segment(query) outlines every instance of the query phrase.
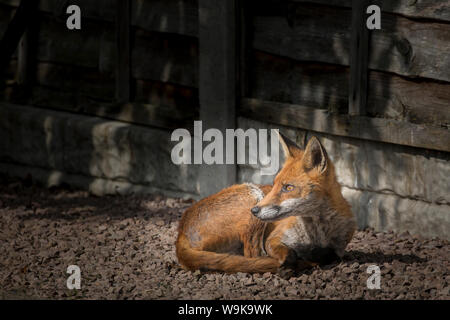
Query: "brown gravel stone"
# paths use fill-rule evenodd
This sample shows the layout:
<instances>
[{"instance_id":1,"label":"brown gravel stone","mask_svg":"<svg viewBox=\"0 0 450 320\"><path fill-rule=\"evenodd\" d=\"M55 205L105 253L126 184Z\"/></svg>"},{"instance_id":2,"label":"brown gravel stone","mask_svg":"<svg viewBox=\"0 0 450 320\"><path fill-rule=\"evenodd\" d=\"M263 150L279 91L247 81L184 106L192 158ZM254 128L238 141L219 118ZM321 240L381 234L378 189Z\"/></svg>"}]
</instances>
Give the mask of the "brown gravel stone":
<instances>
[{"instance_id":1,"label":"brown gravel stone","mask_svg":"<svg viewBox=\"0 0 450 320\"><path fill-rule=\"evenodd\" d=\"M20 182L8 181L0 185L0 298L87 299L339 299L450 299L449 288L450 247L447 241L436 239L420 239L405 233L398 236L392 232L377 233L372 230L358 231L349 245L342 261L284 277L277 274L266 273L261 275L211 273L184 271L177 263L174 244L176 238L178 222L182 213L193 202L179 199L170 199L160 196L140 196L94 197L85 192L54 188L50 190L27 186ZM67 267L74 264L81 268L82 289L78 292L66 289ZM370 265L378 265L381 271L381 290L369 290L366 285L369 275L365 272Z\"/></svg>"}]
</instances>

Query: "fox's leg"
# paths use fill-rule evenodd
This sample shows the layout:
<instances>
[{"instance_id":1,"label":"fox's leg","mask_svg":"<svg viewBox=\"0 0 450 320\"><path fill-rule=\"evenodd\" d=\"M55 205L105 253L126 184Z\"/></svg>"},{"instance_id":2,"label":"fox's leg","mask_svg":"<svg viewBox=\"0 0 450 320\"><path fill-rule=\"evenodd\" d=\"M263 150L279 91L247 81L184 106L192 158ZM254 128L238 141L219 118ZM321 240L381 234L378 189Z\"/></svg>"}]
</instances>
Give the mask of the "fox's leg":
<instances>
[{"instance_id":1,"label":"fox's leg","mask_svg":"<svg viewBox=\"0 0 450 320\"><path fill-rule=\"evenodd\" d=\"M267 223L263 221L252 216L248 225L243 231L240 236L240 238L243 244L244 254L245 257L258 257L263 255L263 248L264 234L267 224Z\"/></svg>"},{"instance_id":2,"label":"fox's leg","mask_svg":"<svg viewBox=\"0 0 450 320\"><path fill-rule=\"evenodd\" d=\"M279 262L280 266L293 264L297 259L295 252L282 243L280 237L276 236L268 238L265 244L265 248L268 255L274 258Z\"/></svg>"},{"instance_id":3,"label":"fox's leg","mask_svg":"<svg viewBox=\"0 0 450 320\"><path fill-rule=\"evenodd\" d=\"M258 247L253 245L251 242L247 241L243 241L244 256L249 258L261 256L261 251Z\"/></svg>"},{"instance_id":4,"label":"fox's leg","mask_svg":"<svg viewBox=\"0 0 450 320\"><path fill-rule=\"evenodd\" d=\"M287 279L293 276L296 270L296 266L297 256L294 251L289 248L281 242L279 237L271 237L266 241L265 248L268 255L277 260L279 265L278 270L278 274L283 278Z\"/></svg>"},{"instance_id":5,"label":"fox's leg","mask_svg":"<svg viewBox=\"0 0 450 320\"><path fill-rule=\"evenodd\" d=\"M265 246L268 254L279 262L280 267L279 270L280 275L283 276L290 277L294 271L302 271L313 267L318 265L318 263L307 261L302 259L298 259L297 255L294 250L288 247L281 242L281 238L278 236L274 236L269 238L266 242Z\"/></svg>"}]
</instances>

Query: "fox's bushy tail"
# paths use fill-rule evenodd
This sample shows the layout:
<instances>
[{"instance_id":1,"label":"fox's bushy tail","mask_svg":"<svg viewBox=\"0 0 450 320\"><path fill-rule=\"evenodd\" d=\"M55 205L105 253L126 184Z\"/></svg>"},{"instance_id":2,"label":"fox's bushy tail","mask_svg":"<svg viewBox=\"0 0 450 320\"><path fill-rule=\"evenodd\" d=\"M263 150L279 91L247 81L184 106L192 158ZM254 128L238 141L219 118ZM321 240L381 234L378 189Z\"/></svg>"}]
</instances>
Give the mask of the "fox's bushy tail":
<instances>
[{"instance_id":1,"label":"fox's bushy tail","mask_svg":"<svg viewBox=\"0 0 450 320\"><path fill-rule=\"evenodd\" d=\"M219 253L197 250L191 247L187 238L181 233L178 238L176 244L176 250L178 259L180 264L187 269L192 270L200 269L204 270L219 271L230 273L242 272L247 273L255 273L276 272L279 266L279 264L277 260L270 257L263 257L249 258L242 256L223 253Z\"/></svg>"}]
</instances>

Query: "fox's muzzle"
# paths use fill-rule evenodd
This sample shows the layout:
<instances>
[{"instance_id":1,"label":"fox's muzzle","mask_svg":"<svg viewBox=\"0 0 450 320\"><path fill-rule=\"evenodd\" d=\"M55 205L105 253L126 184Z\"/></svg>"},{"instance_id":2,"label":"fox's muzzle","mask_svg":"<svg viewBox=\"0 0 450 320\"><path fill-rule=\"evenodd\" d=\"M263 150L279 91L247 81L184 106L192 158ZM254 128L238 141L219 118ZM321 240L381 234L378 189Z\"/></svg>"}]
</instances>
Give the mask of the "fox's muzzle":
<instances>
[{"instance_id":1,"label":"fox's muzzle","mask_svg":"<svg viewBox=\"0 0 450 320\"><path fill-rule=\"evenodd\" d=\"M270 206L266 206L262 207L256 206L251 209L252 214L256 217L262 220L275 220L279 218L280 217L280 213L281 207L276 205L268 205Z\"/></svg>"}]
</instances>

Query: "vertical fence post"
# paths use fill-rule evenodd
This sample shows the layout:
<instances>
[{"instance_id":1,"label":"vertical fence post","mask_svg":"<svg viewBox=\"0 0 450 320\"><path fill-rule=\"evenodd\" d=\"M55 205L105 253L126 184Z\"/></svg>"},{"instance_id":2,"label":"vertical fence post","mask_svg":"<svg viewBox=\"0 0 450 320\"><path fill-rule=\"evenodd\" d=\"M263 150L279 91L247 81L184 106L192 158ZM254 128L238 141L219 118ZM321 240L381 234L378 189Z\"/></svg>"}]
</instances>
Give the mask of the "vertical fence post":
<instances>
[{"instance_id":1,"label":"vertical fence post","mask_svg":"<svg viewBox=\"0 0 450 320\"><path fill-rule=\"evenodd\" d=\"M252 42L253 33L249 24L252 18L250 14L251 13L249 9L254 2L251 0L237 0L238 12L238 27L237 31L238 39L238 50L240 57L239 65L237 67L238 76L239 82L238 81L239 89L238 94L240 98L247 97L249 92L249 76L248 71L250 67L249 62L249 53L250 45Z\"/></svg>"},{"instance_id":2,"label":"vertical fence post","mask_svg":"<svg viewBox=\"0 0 450 320\"><path fill-rule=\"evenodd\" d=\"M19 43L18 49L18 53L17 76L17 83L22 86L26 86L29 81L29 71L28 73L30 58L29 52L30 44L30 30L26 30L21 39Z\"/></svg>"},{"instance_id":3,"label":"vertical fence post","mask_svg":"<svg viewBox=\"0 0 450 320\"><path fill-rule=\"evenodd\" d=\"M2 78L4 73L10 62L10 60L16 49L32 18L34 8L36 4L36 1L32 1L22 0L19 5L17 9L13 18L9 24L0 42L0 79Z\"/></svg>"},{"instance_id":4,"label":"vertical fence post","mask_svg":"<svg viewBox=\"0 0 450 320\"><path fill-rule=\"evenodd\" d=\"M116 68L115 72L116 76L116 98L117 102L122 103L129 102L130 98L130 56L131 52L130 45L130 15L131 13L130 0L116 0L117 11L116 12L116 55Z\"/></svg>"},{"instance_id":5,"label":"vertical fence post","mask_svg":"<svg viewBox=\"0 0 450 320\"><path fill-rule=\"evenodd\" d=\"M27 95L29 94L31 77L33 70L34 65L38 39L39 35L38 29L39 29L38 23L36 15L38 12L38 1L33 1L29 8L29 21L24 33L19 43L18 48L17 78L17 82L24 90L24 94Z\"/></svg>"},{"instance_id":6,"label":"vertical fence post","mask_svg":"<svg viewBox=\"0 0 450 320\"><path fill-rule=\"evenodd\" d=\"M369 31L366 26L366 12L368 1L366 0L352 0L352 26L350 64L350 79L349 102L349 115L365 115L366 111L367 98L368 66Z\"/></svg>"},{"instance_id":7,"label":"vertical fence post","mask_svg":"<svg viewBox=\"0 0 450 320\"><path fill-rule=\"evenodd\" d=\"M222 132L224 139L224 162L226 157L225 139L226 135L226 129L234 129L236 125L237 75L237 65L239 61L237 39L238 9L235 0L199 0L199 53L200 57L199 66L200 119L203 124L203 132L210 128L216 128ZM199 183L200 195L206 196L215 192L236 182L236 164L231 164L203 165L200 174Z\"/></svg>"}]
</instances>

